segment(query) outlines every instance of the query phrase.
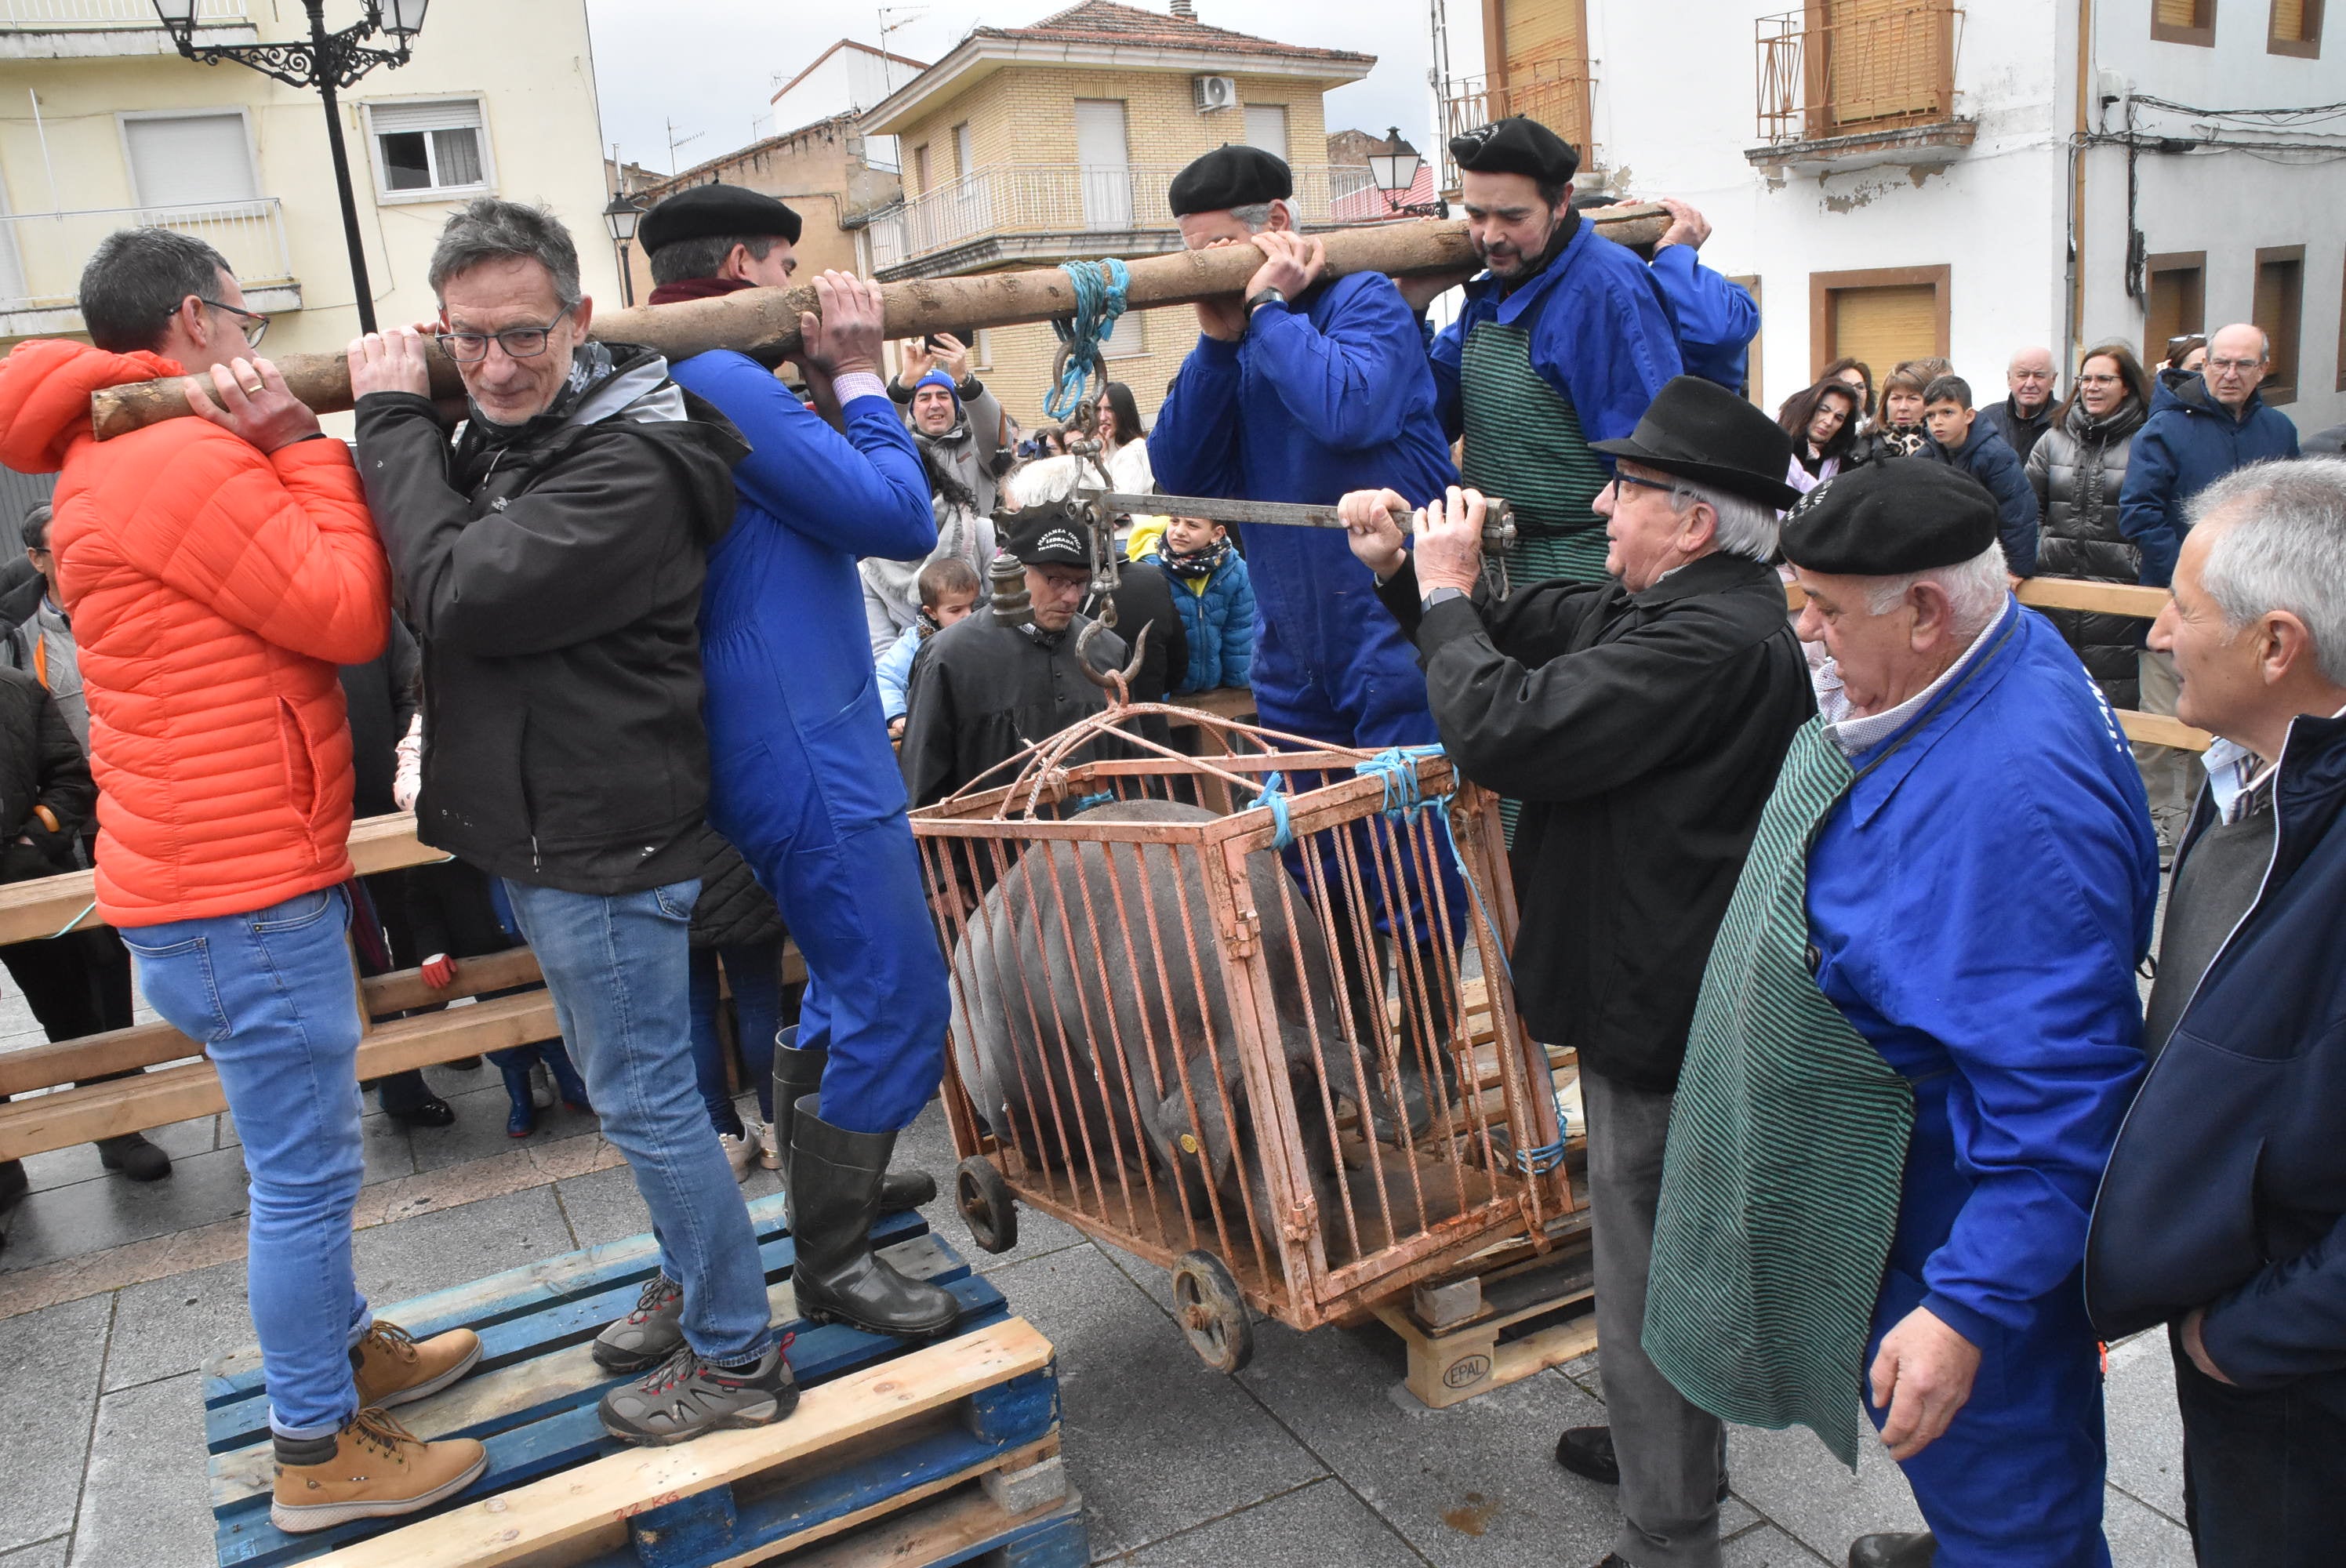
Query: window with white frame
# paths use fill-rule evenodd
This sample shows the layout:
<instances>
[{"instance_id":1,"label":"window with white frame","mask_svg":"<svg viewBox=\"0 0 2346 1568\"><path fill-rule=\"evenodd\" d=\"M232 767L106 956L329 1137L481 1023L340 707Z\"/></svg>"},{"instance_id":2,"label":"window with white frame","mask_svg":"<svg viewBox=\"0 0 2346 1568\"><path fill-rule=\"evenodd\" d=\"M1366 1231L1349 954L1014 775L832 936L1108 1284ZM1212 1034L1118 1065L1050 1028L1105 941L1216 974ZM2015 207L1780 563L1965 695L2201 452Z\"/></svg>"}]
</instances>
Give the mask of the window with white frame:
<instances>
[{"instance_id":1,"label":"window with white frame","mask_svg":"<svg viewBox=\"0 0 2346 1568\"><path fill-rule=\"evenodd\" d=\"M490 182L481 103L476 97L419 102L370 104L367 107L379 191L384 199L425 198L484 190Z\"/></svg>"}]
</instances>

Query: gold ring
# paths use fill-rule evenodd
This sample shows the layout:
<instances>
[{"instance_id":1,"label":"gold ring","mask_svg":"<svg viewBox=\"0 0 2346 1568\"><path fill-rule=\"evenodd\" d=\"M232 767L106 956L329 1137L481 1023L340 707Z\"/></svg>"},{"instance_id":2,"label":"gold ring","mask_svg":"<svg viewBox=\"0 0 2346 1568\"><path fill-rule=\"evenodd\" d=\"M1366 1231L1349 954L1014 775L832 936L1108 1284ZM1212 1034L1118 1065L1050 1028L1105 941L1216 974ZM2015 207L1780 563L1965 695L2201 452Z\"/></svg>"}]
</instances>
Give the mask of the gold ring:
<instances>
[{"instance_id":1,"label":"gold ring","mask_svg":"<svg viewBox=\"0 0 2346 1568\"><path fill-rule=\"evenodd\" d=\"M243 385L243 390L249 394L258 394L263 391L265 383L257 382L248 385Z\"/></svg>"}]
</instances>

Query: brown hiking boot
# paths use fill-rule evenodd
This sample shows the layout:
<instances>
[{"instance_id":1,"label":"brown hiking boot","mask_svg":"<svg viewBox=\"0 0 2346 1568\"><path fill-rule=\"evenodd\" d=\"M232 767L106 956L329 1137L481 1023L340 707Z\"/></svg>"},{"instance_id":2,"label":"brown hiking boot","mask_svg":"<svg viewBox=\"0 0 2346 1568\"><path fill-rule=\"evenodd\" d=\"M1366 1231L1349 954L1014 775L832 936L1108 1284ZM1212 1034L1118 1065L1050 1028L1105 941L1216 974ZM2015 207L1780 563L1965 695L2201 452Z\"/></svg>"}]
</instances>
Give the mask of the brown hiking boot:
<instances>
[{"instance_id":1,"label":"brown hiking boot","mask_svg":"<svg viewBox=\"0 0 2346 1568\"><path fill-rule=\"evenodd\" d=\"M482 1351L478 1337L472 1329L452 1329L422 1343L396 1326L377 1319L352 1353L359 1405L384 1410L424 1398L458 1380L476 1364Z\"/></svg>"},{"instance_id":2,"label":"brown hiking boot","mask_svg":"<svg viewBox=\"0 0 2346 1568\"><path fill-rule=\"evenodd\" d=\"M489 1462L484 1444L469 1438L423 1441L378 1409L362 1409L337 1433L332 1452L315 1463L278 1463L270 1515L274 1526L290 1533L315 1532L365 1518L404 1515L456 1494L480 1476Z\"/></svg>"}]
</instances>

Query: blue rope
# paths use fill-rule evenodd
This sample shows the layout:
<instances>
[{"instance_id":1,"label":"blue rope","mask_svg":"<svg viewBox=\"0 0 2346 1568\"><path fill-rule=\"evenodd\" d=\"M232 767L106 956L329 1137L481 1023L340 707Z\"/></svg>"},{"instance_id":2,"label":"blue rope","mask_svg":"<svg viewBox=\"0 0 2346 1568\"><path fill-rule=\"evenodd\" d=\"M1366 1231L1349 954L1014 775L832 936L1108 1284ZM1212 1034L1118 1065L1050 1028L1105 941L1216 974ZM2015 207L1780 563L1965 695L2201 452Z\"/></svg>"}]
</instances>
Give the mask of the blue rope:
<instances>
[{"instance_id":1,"label":"blue rope","mask_svg":"<svg viewBox=\"0 0 2346 1568\"><path fill-rule=\"evenodd\" d=\"M53 934L52 940L71 932L85 919L94 911L95 904L94 901L72 917L65 925Z\"/></svg>"},{"instance_id":2,"label":"blue rope","mask_svg":"<svg viewBox=\"0 0 2346 1568\"><path fill-rule=\"evenodd\" d=\"M1097 807L1112 803L1117 798L1112 791L1102 791L1080 798L1075 803L1075 814L1080 814Z\"/></svg>"},{"instance_id":3,"label":"blue rope","mask_svg":"<svg viewBox=\"0 0 2346 1568\"><path fill-rule=\"evenodd\" d=\"M1112 337L1115 322L1126 311L1129 272L1123 261L1111 258L1097 262L1070 261L1060 265L1073 285L1077 308L1072 323L1055 320L1052 325L1062 345L1056 379L1045 403L1046 417L1061 423L1072 418L1083 402L1086 384L1095 374L1105 377L1098 345Z\"/></svg>"},{"instance_id":4,"label":"blue rope","mask_svg":"<svg viewBox=\"0 0 2346 1568\"><path fill-rule=\"evenodd\" d=\"M1258 804L1270 810L1274 830L1274 848L1282 851L1291 847L1295 841L1290 823L1289 803L1284 792L1286 786L1282 772L1273 771L1263 777Z\"/></svg>"}]
</instances>

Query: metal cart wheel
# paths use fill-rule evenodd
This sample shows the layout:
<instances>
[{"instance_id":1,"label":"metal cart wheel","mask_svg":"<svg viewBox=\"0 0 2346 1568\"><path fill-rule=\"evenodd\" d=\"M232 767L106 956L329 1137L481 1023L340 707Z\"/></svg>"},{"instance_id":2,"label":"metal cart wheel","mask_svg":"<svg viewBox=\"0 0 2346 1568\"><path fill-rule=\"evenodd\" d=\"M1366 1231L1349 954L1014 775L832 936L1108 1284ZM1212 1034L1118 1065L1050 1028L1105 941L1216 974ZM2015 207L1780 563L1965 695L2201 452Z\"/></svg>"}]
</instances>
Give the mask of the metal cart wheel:
<instances>
[{"instance_id":1,"label":"metal cart wheel","mask_svg":"<svg viewBox=\"0 0 2346 1568\"><path fill-rule=\"evenodd\" d=\"M1207 1365L1227 1374L1234 1374L1250 1364L1253 1351L1250 1316L1237 1283L1222 1262L1211 1253L1194 1249L1177 1257L1170 1274L1176 1317L1194 1350Z\"/></svg>"},{"instance_id":2,"label":"metal cart wheel","mask_svg":"<svg viewBox=\"0 0 2346 1568\"><path fill-rule=\"evenodd\" d=\"M995 1255L1014 1248L1018 1239L1018 1222L1015 1202L1004 1177L991 1161L980 1155L961 1161L955 1174L955 1204L979 1247Z\"/></svg>"}]
</instances>

